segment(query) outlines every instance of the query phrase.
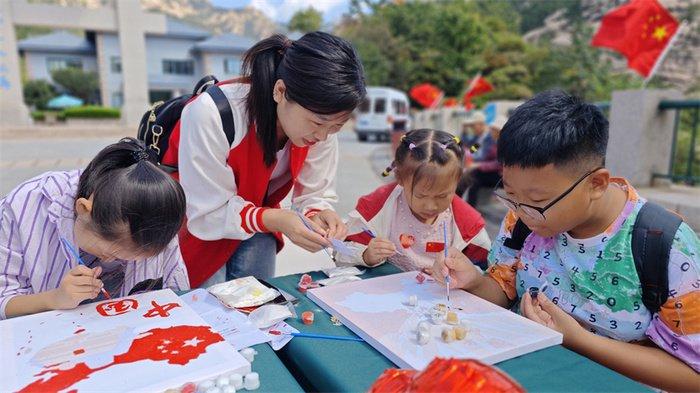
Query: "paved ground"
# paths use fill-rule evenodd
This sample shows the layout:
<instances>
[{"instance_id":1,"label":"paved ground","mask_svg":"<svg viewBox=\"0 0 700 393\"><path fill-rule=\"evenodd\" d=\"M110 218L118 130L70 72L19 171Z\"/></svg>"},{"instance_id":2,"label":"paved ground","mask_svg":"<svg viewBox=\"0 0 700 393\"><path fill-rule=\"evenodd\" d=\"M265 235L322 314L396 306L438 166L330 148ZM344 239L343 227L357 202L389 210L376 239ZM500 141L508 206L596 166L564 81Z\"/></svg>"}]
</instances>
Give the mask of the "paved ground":
<instances>
[{"instance_id":1,"label":"paved ground","mask_svg":"<svg viewBox=\"0 0 700 393\"><path fill-rule=\"evenodd\" d=\"M21 182L46 171L71 169L84 167L101 148L119 139L120 135L127 135L128 130L118 131L111 130L107 135L97 136L81 132L73 132L69 130L62 136L56 132L46 132L31 134L2 134L0 140L0 195L4 195ZM380 173L392 159L389 144L372 142L359 143L351 130L347 129L339 134L341 157L337 180L337 187L340 199L336 209L343 215L352 210L358 198L374 189L388 179L382 179ZM287 245L279 256L276 274L281 275L333 266L325 252L311 254L287 242ZM491 234L498 228L495 224L503 213L488 207L485 212L494 217L488 227Z\"/></svg>"}]
</instances>

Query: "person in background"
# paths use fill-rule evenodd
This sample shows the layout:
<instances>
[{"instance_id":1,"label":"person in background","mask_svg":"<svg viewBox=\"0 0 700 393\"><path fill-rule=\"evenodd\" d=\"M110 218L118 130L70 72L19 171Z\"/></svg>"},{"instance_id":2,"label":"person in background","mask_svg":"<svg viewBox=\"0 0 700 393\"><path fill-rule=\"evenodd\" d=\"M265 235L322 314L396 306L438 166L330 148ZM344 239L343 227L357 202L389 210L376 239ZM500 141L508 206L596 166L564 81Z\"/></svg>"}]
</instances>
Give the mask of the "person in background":
<instances>
[{"instance_id":1,"label":"person in background","mask_svg":"<svg viewBox=\"0 0 700 393\"><path fill-rule=\"evenodd\" d=\"M470 205L474 207L478 206L478 196L480 190L485 187L489 188L493 188L500 182L502 174L502 167L497 158L497 143L501 130L506 122L506 117L499 115L488 125L488 137L484 139L484 144L479 147L475 154L475 159L465 167L465 174L469 179L469 187L467 193L467 200Z\"/></svg>"}]
</instances>

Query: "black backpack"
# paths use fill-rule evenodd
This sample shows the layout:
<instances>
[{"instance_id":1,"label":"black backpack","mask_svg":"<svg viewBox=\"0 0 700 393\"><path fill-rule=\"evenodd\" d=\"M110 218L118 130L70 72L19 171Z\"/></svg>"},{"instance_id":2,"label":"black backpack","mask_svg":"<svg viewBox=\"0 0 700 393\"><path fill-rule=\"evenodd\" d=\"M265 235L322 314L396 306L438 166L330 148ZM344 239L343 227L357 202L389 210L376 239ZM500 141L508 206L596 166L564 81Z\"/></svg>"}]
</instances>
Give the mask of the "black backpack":
<instances>
[{"instance_id":1,"label":"black backpack","mask_svg":"<svg viewBox=\"0 0 700 393\"><path fill-rule=\"evenodd\" d=\"M233 119L232 110L228 100L217 84L219 81L212 75L206 75L195 86L192 93L172 98L164 102L162 101L156 103L143 115L138 128L137 138L145 143L146 147L150 149L158 155L158 161L162 169L170 173L177 171L177 167L162 164L162 160L169 146L169 140L175 126L180 119L184 107L192 98L204 93L209 94L218 108L223 126L223 130L230 146L233 142L235 135L235 125Z\"/></svg>"},{"instance_id":2,"label":"black backpack","mask_svg":"<svg viewBox=\"0 0 700 393\"><path fill-rule=\"evenodd\" d=\"M633 227L632 238L632 251L636 269L639 277L642 290L642 299L645 307L653 313L658 312L669 296L668 267L670 252L676 232L683 221L679 216L652 202L646 202L639 211ZM504 240L504 246L517 251L521 250L526 239L532 231L519 219L515 225L510 238Z\"/></svg>"}]
</instances>

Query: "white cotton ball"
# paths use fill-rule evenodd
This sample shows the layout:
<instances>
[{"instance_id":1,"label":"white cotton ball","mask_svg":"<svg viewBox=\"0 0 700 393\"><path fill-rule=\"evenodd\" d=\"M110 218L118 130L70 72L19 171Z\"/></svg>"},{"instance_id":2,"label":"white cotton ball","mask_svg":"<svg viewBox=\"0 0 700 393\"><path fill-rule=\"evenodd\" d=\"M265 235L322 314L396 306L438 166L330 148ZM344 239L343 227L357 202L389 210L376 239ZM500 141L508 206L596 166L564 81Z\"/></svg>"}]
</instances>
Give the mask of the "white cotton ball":
<instances>
[{"instance_id":1,"label":"white cotton ball","mask_svg":"<svg viewBox=\"0 0 700 393\"><path fill-rule=\"evenodd\" d=\"M257 355L257 351L255 349L251 348L244 348L239 351L239 352L249 363L253 363L255 355Z\"/></svg>"},{"instance_id":2,"label":"white cotton ball","mask_svg":"<svg viewBox=\"0 0 700 393\"><path fill-rule=\"evenodd\" d=\"M243 380L243 376L240 374L236 373L229 375L229 379L230 385L232 385L236 390L240 390L243 389L244 385Z\"/></svg>"},{"instance_id":3,"label":"white cotton ball","mask_svg":"<svg viewBox=\"0 0 700 393\"><path fill-rule=\"evenodd\" d=\"M234 386L228 385L226 386L224 386L221 391L223 392L221 393L236 393L236 390Z\"/></svg>"},{"instance_id":4,"label":"white cotton ball","mask_svg":"<svg viewBox=\"0 0 700 393\"><path fill-rule=\"evenodd\" d=\"M418 330L417 333L417 340L418 344L422 345L426 345L430 340L430 334L427 332L422 330Z\"/></svg>"},{"instance_id":5,"label":"white cotton ball","mask_svg":"<svg viewBox=\"0 0 700 393\"><path fill-rule=\"evenodd\" d=\"M253 372L246 374L244 380L244 386L246 390L255 390L259 388L260 386L260 382L258 373L254 372Z\"/></svg>"},{"instance_id":6,"label":"white cotton ball","mask_svg":"<svg viewBox=\"0 0 700 393\"><path fill-rule=\"evenodd\" d=\"M225 376L220 376L216 381L216 386L219 387L224 387L229 385L229 378Z\"/></svg>"},{"instance_id":7,"label":"white cotton ball","mask_svg":"<svg viewBox=\"0 0 700 393\"><path fill-rule=\"evenodd\" d=\"M212 380L207 380L200 382L198 385L198 392L206 392L210 389L214 387L215 387L215 382Z\"/></svg>"}]
</instances>

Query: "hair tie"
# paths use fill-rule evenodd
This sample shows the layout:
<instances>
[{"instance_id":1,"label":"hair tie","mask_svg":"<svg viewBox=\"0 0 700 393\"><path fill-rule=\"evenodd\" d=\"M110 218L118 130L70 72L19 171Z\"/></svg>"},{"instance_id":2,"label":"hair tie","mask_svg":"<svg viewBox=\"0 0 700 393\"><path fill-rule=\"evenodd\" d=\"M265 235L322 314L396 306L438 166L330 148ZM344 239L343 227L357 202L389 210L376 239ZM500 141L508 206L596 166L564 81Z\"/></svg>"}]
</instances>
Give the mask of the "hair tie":
<instances>
[{"instance_id":1,"label":"hair tie","mask_svg":"<svg viewBox=\"0 0 700 393\"><path fill-rule=\"evenodd\" d=\"M388 177L390 173L395 167L396 164L394 160L382 173L382 177Z\"/></svg>"},{"instance_id":2,"label":"hair tie","mask_svg":"<svg viewBox=\"0 0 700 393\"><path fill-rule=\"evenodd\" d=\"M459 145L460 143L461 142L459 137L457 136L453 136L453 141L454 139L455 143Z\"/></svg>"},{"instance_id":3,"label":"hair tie","mask_svg":"<svg viewBox=\"0 0 700 393\"><path fill-rule=\"evenodd\" d=\"M143 160L145 160L149 161L150 157L149 151L145 150L137 150L131 152L132 157L135 163L137 163Z\"/></svg>"},{"instance_id":4,"label":"hair tie","mask_svg":"<svg viewBox=\"0 0 700 393\"><path fill-rule=\"evenodd\" d=\"M408 147L408 148L411 152L414 148L418 147L412 142L411 142Z\"/></svg>"},{"instance_id":5,"label":"hair tie","mask_svg":"<svg viewBox=\"0 0 700 393\"><path fill-rule=\"evenodd\" d=\"M448 146L447 144L444 144L437 142L438 146L440 146L441 147L443 151L447 150Z\"/></svg>"}]
</instances>

